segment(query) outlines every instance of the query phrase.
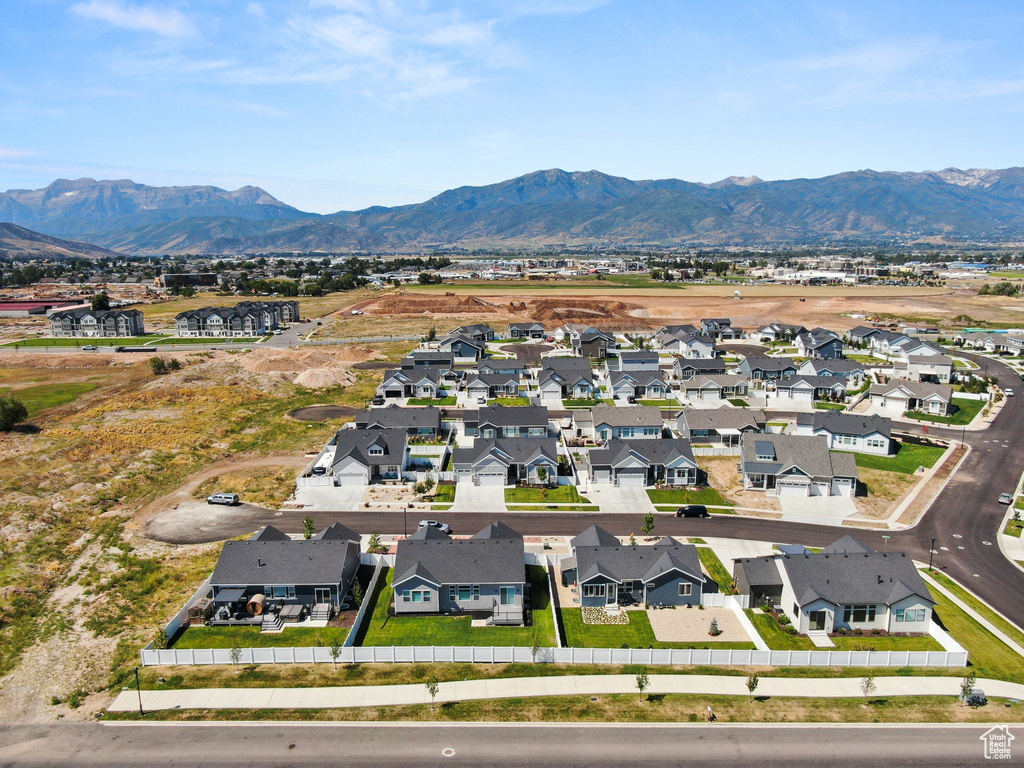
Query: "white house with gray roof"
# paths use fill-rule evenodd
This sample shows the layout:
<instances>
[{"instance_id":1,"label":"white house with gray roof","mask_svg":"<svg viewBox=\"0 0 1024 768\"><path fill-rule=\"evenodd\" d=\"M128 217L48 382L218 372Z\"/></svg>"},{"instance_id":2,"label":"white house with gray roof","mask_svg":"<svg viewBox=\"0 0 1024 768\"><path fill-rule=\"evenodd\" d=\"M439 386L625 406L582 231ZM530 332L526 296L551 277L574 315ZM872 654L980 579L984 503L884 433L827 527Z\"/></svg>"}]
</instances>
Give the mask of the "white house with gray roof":
<instances>
[{"instance_id":1,"label":"white house with gray roof","mask_svg":"<svg viewBox=\"0 0 1024 768\"><path fill-rule=\"evenodd\" d=\"M500 486L513 485L520 482L532 484L554 484L558 482L557 471L558 462L557 443L555 438L476 438L471 447L456 448L453 453L453 467L458 481L478 485Z\"/></svg>"},{"instance_id":2,"label":"white house with gray roof","mask_svg":"<svg viewBox=\"0 0 1024 768\"><path fill-rule=\"evenodd\" d=\"M886 384L874 384L869 388L870 404L898 416L908 411L920 411L931 414L948 415L952 409L952 387L948 385L894 380Z\"/></svg>"},{"instance_id":3,"label":"white house with gray roof","mask_svg":"<svg viewBox=\"0 0 1024 768\"><path fill-rule=\"evenodd\" d=\"M551 402L562 398L573 399L590 399L594 397L597 387L589 361L579 357L551 357L542 359L543 364L537 378L541 399Z\"/></svg>"},{"instance_id":4,"label":"white house with gray roof","mask_svg":"<svg viewBox=\"0 0 1024 768\"><path fill-rule=\"evenodd\" d=\"M495 625L522 625L526 614L526 571L523 536L502 523L494 523L470 538L454 538L428 525L398 543L392 582L395 615L418 614L472 615Z\"/></svg>"},{"instance_id":5,"label":"white house with gray roof","mask_svg":"<svg viewBox=\"0 0 1024 768\"><path fill-rule=\"evenodd\" d=\"M950 384L952 380L954 367L953 359L949 356L936 354L923 355L911 354L903 361L899 361L894 364L895 374L914 382L926 382L942 384Z\"/></svg>"},{"instance_id":6,"label":"white house with gray roof","mask_svg":"<svg viewBox=\"0 0 1024 768\"><path fill-rule=\"evenodd\" d=\"M334 453L329 466L335 485L364 485L385 480L400 480L409 462L409 453L406 429L339 429L325 451Z\"/></svg>"},{"instance_id":7,"label":"white house with gray roof","mask_svg":"<svg viewBox=\"0 0 1024 768\"><path fill-rule=\"evenodd\" d=\"M800 634L879 630L901 634L925 634L929 633L934 600L910 555L905 552L876 552L849 535L818 553L784 554L754 558L741 558L734 561L734 575L740 594L751 595L751 604L770 605L786 615Z\"/></svg>"},{"instance_id":8,"label":"white house with gray roof","mask_svg":"<svg viewBox=\"0 0 1024 768\"><path fill-rule=\"evenodd\" d=\"M846 396L847 385L846 378L839 376L823 376L798 375L777 381L770 393L775 399L809 402L820 400L840 401Z\"/></svg>"},{"instance_id":9,"label":"white house with gray roof","mask_svg":"<svg viewBox=\"0 0 1024 768\"><path fill-rule=\"evenodd\" d=\"M825 436L831 450L847 451L884 456L892 453L891 419L876 415L869 416L829 410L798 414L795 434L803 436Z\"/></svg>"},{"instance_id":10,"label":"white house with gray roof","mask_svg":"<svg viewBox=\"0 0 1024 768\"><path fill-rule=\"evenodd\" d=\"M795 342L798 354L803 357L821 359L842 358L843 348L843 342L839 335L832 331L818 327L797 335Z\"/></svg>"},{"instance_id":11,"label":"white house with gray roof","mask_svg":"<svg viewBox=\"0 0 1024 768\"><path fill-rule=\"evenodd\" d=\"M487 374L471 374L467 377L466 386L467 394L472 398L514 398L520 396L520 378L518 374L485 373Z\"/></svg>"},{"instance_id":12,"label":"white house with gray roof","mask_svg":"<svg viewBox=\"0 0 1024 768\"><path fill-rule=\"evenodd\" d=\"M609 375L609 386L615 398L625 400L631 397L638 399L664 399L667 395L669 389L662 372L657 370L640 370L626 371L612 370Z\"/></svg>"},{"instance_id":13,"label":"white house with gray roof","mask_svg":"<svg viewBox=\"0 0 1024 768\"><path fill-rule=\"evenodd\" d=\"M723 359L717 358L695 359L677 358L673 364L672 374L677 381L686 381L697 376L704 376L725 375L728 371Z\"/></svg>"},{"instance_id":14,"label":"white house with gray roof","mask_svg":"<svg viewBox=\"0 0 1024 768\"><path fill-rule=\"evenodd\" d=\"M773 434L748 434L741 436L741 461L740 465L744 488L763 491L771 495L826 496L855 496L858 472L854 455L847 453L831 453L826 437Z\"/></svg>"},{"instance_id":15,"label":"white house with gray roof","mask_svg":"<svg viewBox=\"0 0 1024 768\"><path fill-rule=\"evenodd\" d=\"M546 438L549 433L549 412L546 406L506 406L498 404L464 411L463 417L465 436L489 439L502 437L507 438L527 437L532 438Z\"/></svg>"},{"instance_id":16,"label":"white house with gray roof","mask_svg":"<svg viewBox=\"0 0 1024 768\"><path fill-rule=\"evenodd\" d=\"M614 406L600 405L591 409L592 431L591 437L602 442L615 438L658 439L662 438L663 420L660 409L655 406Z\"/></svg>"},{"instance_id":17,"label":"white house with gray roof","mask_svg":"<svg viewBox=\"0 0 1024 768\"><path fill-rule=\"evenodd\" d=\"M695 460L688 440L679 438L657 440L612 439L602 448L589 451L590 479L596 483L608 483L615 486L652 487L658 484L677 486L697 485L698 479L698 466Z\"/></svg>"},{"instance_id":18,"label":"white house with gray roof","mask_svg":"<svg viewBox=\"0 0 1024 768\"><path fill-rule=\"evenodd\" d=\"M720 374L708 376L699 375L680 383L679 388L680 399L686 401L719 401L731 398L742 398L748 394L750 382L746 376L741 374Z\"/></svg>"},{"instance_id":19,"label":"white house with gray roof","mask_svg":"<svg viewBox=\"0 0 1024 768\"><path fill-rule=\"evenodd\" d=\"M659 367L659 356L656 351L646 350L622 350L617 356L609 357L606 362L608 372L619 371L657 371Z\"/></svg>"},{"instance_id":20,"label":"white house with gray roof","mask_svg":"<svg viewBox=\"0 0 1024 768\"><path fill-rule=\"evenodd\" d=\"M846 359L808 359L797 370L797 375L820 376L837 376L842 377L855 386L859 386L867 376L867 367L857 361Z\"/></svg>"},{"instance_id":21,"label":"white house with gray roof","mask_svg":"<svg viewBox=\"0 0 1024 768\"><path fill-rule=\"evenodd\" d=\"M766 417L763 410L722 406L708 409L684 408L676 420L676 431L693 444L700 443L721 444L738 447L742 436L748 433L761 434L766 431Z\"/></svg>"}]
</instances>

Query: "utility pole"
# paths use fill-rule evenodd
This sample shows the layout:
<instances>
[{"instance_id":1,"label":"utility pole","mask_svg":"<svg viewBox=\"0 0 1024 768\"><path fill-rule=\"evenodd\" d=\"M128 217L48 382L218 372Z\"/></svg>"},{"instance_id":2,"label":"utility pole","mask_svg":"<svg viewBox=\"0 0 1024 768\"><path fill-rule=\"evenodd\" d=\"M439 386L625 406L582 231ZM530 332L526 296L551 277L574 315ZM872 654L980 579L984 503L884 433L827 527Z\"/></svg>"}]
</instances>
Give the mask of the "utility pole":
<instances>
[{"instance_id":1,"label":"utility pole","mask_svg":"<svg viewBox=\"0 0 1024 768\"><path fill-rule=\"evenodd\" d=\"M139 706L139 712L140 716L144 716L144 712L141 694L141 688L139 674L139 667L135 665L134 670L137 687Z\"/></svg>"},{"instance_id":2,"label":"utility pole","mask_svg":"<svg viewBox=\"0 0 1024 768\"><path fill-rule=\"evenodd\" d=\"M408 536L407 516L408 508L408 504L403 505L403 530L406 537Z\"/></svg>"},{"instance_id":3,"label":"utility pole","mask_svg":"<svg viewBox=\"0 0 1024 768\"><path fill-rule=\"evenodd\" d=\"M933 570L933 557L935 550L935 538L934 535L931 539L931 545L929 553L929 561L928 570L931 571Z\"/></svg>"}]
</instances>

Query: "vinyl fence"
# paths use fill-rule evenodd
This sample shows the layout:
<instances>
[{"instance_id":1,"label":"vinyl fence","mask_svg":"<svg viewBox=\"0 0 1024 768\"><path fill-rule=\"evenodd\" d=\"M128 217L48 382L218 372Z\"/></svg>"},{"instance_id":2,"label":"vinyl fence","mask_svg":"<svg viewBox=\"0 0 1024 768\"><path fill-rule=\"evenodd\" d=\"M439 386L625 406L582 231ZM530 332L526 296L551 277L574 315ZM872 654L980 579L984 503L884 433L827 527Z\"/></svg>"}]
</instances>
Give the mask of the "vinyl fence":
<instances>
[{"instance_id":1,"label":"vinyl fence","mask_svg":"<svg viewBox=\"0 0 1024 768\"><path fill-rule=\"evenodd\" d=\"M674 666L874 667L883 668L919 667L964 667L967 663L967 652L929 651L846 651L824 650L784 651L683 649L541 648L535 657L529 647L455 646L372 646L368 647L343 647L335 660L331 655L331 649L322 647L243 648L235 661L230 649L156 650L148 647L141 652L142 666L188 665L344 663L535 663Z\"/></svg>"}]
</instances>

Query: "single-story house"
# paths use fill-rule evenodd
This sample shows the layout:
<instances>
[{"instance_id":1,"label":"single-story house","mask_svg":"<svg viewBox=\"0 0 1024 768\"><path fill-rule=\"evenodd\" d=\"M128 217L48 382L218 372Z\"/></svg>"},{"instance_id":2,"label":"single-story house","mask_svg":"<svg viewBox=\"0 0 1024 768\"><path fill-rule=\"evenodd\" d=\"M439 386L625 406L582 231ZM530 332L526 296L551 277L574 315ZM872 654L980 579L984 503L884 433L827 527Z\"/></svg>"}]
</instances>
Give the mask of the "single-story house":
<instances>
[{"instance_id":1,"label":"single-story house","mask_svg":"<svg viewBox=\"0 0 1024 768\"><path fill-rule=\"evenodd\" d=\"M738 372L752 380L776 380L796 375L797 367L792 358L760 356L751 355L744 358L737 368Z\"/></svg>"},{"instance_id":2,"label":"single-story house","mask_svg":"<svg viewBox=\"0 0 1024 768\"><path fill-rule=\"evenodd\" d=\"M517 358L487 358L478 362L476 368L478 373L483 374L514 374L518 376L524 375L526 370L526 365L524 361L516 357Z\"/></svg>"},{"instance_id":3,"label":"single-story house","mask_svg":"<svg viewBox=\"0 0 1024 768\"><path fill-rule=\"evenodd\" d=\"M563 583L578 585L581 606L658 605L699 605L707 581L702 570L696 547L667 537L652 545L632 545L620 543L617 538L594 525L571 540L572 555L561 563Z\"/></svg>"},{"instance_id":4,"label":"single-story house","mask_svg":"<svg viewBox=\"0 0 1024 768\"><path fill-rule=\"evenodd\" d=\"M405 369L425 366L430 367L437 367L450 369L454 367L453 355L451 351L429 350L414 350L400 361L400 368Z\"/></svg>"},{"instance_id":5,"label":"single-story house","mask_svg":"<svg viewBox=\"0 0 1024 768\"><path fill-rule=\"evenodd\" d=\"M679 434L693 443L720 443L732 446L739 445L741 437L748 433L763 434L766 429L766 417L763 411L756 409L722 407L716 408L702 409L684 408L677 419L676 428Z\"/></svg>"},{"instance_id":6,"label":"single-story house","mask_svg":"<svg viewBox=\"0 0 1024 768\"><path fill-rule=\"evenodd\" d=\"M495 333L493 329L485 324L474 324L455 328L446 335L457 335L466 336L476 341L483 342L491 341L495 339Z\"/></svg>"},{"instance_id":7,"label":"single-story house","mask_svg":"<svg viewBox=\"0 0 1024 768\"><path fill-rule=\"evenodd\" d=\"M387 398L413 397L418 398L437 398L445 396L455 388L455 382L451 370L443 367L425 366L417 366L413 368L401 368L387 370L377 392Z\"/></svg>"},{"instance_id":8,"label":"single-story house","mask_svg":"<svg viewBox=\"0 0 1024 768\"><path fill-rule=\"evenodd\" d=\"M786 379L778 380L775 384L774 396L779 399L789 399L801 401L814 401L824 399L839 400L845 397L847 388L846 379L840 376L815 376L797 375Z\"/></svg>"},{"instance_id":9,"label":"single-story house","mask_svg":"<svg viewBox=\"0 0 1024 768\"><path fill-rule=\"evenodd\" d=\"M609 440L603 449L591 450L589 454L591 480L596 483L610 483L616 486L650 487L659 484L686 486L698 484L698 466L695 460L688 440L680 438L658 440L616 439Z\"/></svg>"},{"instance_id":10,"label":"single-story house","mask_svg":"<svg viewBox=\"0 0 1024 768\"><path fill-rule=\"evenodd\" d=\"M659 356L657 352L649 350L622 350L615 356L609 357L606 363L608 371L657 371L659 367Z\"/></svg>"},{"instance_id":11,"label":"single-story house","mask_svg":"<svg viewBox=\"0 0 1024 768\"><path fill-rule=\"evenodd\" d=\"M518 374L496 374L475 374L467 377L466 392L472 398L501 398L518 397L520 393L520 378Z\"/></svg>"},{"instance_id":12,"label":"single-story house","mask_svg":"<svg viewBox=\"0 0 1024 768\"><path fill-rule=\"evenodd\" d=\"M797 373L801 375L814 376L838 376L846 378L848 382L857 387L867 376L867 369L864 365L853 360L843 359L808 359L798 369Z\"/></svg>"},{"instance_id":13,"label":"single-story house","mask_svg":"<svg viewBox=\"0 0 1024 768\"><path fill-rule=\"evenodd\" d=\"M951 357L944 355L922 355L910 354L904 362L895 364L895 370L897 374L913 382L925 382L943 384L949 384L952 380L954 365Z\"/></svg>"},{"instance_id":14,"label":"single-story house","mask_svg":"<svg viewBox=\"0 0 1024 768\"><path fill-rule=\"evenodd\" d=\"M819 359L833 359L842 357L844 345L839 335L832 331L819 327L808 331L798 334L795 341L798 354L803 357Z\"/></svg>"},{"instance_id":15,"label":"single-story house","mask_svg":"<svg viewBox=\"0 0 1024 768\"><path fill-rule=\"evenodd\" d=\"M868 416L829 410L798 415L795 434L805 436L825 436L831 450L850 451L885 456L892 452L893 442L891 438L891 419L876 415Z\"/></svg>"},{"instance_id":16,"label":"single-story house","mask_svg":"<svg viewBox=\"0 0 1024 768\"><path fill-rule=\"evenodd\" d=\"M773 495L831 496L853 496L856 492L858 472L854 455L847 453L831 453L827 439L820 436L803 436L776 434L758 434L746 433L741 438L741 472L745 489L764 490Z\"/></svg>"},{"instance_id":17,"label":"single-story house","mask_svg":"<svg viewBox=\"0 0 1024 768\"><path fill-rule=\"evenodd\" d=\"M708 376L723 375L727 373L726 365L721 359L717 358L695 359L677 358L673 365L673 376L680 381L685 381L700 375Z\"/></svg>"},{"instance_id":18,"label":"single-story house","mask_svg":"<svg viewBox=\"0 0 1024 768\"><path fill-rule=\"evenodd\" d=\"M527 437L534 438L548 437L549 419L547 407L535 405L525 406L507 406L497 405L464 411L463 416L465 434L470 437L481 437L486 439Z\"/></svg>"},{"instance_id":19,"label":"single-story house","mask_svg":"<svg viewBox=\"0 0 1024 768\"><path fill-rule=\"evenodd\" d=\"M661 372L657 370L620 371L616 370L610 373L610 387L614 397L624 399L631 397L639 399L664 399L669 389Z\"/></svg>"},{"instance_id":20,"label":"single-story house","mask_svg":"<svg viewBox=\"0 0 1024 768\"><path fill-rule=\"evenodd\" d=\"M930 414L947 415L952 411L952 386L924 382L892 381L887 384L875 384L870 386L869 395L871 404L901 414L908 411L921 411Z\"/></svg>"},{"instance_id":21,"label":"single-story house","mask_svg":"<svg viewBox=\"0 0 1024 768\"><path fill-rule=\"evenodd\" d=\"M434 406L403 408L394 403L383 408L374 408L356 411L354 423L356 429L363 430L378 428L383 429L403 429L411 436L422 436L435 438L441 433L442 419L440 410Z\"/></svg>"},{"instance_id":22,"label":"single-story house","mask_svg":"<svg viewBox=\"0 0 1024 768\"><path fill-rule=\"evenodd\" d=\"M905 552L875 552L852 537L847 536L819 553L785 554L754 558L741 558L734 561L734 575L740 594L751 595L751 604L771 605L787 616L799 633L882 630L893 633L925 634L929 632L934 601L911 556Z\"/></svg>"},{"instance_id":23,"label":"single-story house","mask_svg":"<svg viewBox=\"0 0 1024 768\"><path fill-rule=\"evenodd\" d=\"M508 325L508 337L511 339L541 339L545 337L546 333L543 324L535 322L515 322Z\"/></svg>"},{"instance_id":24,"label":"single-story house","mask_svg":"<svg viewBox=\"0 0 1024 768\"><path fill-rule=\"evenodd\" d=\"M662 438L663 420L660 409L655 406L617 406L599 405L591 409L593 424L593 436L596 440L605 441L615 438L627 438L658 439Z\"/></svg>"},{"instance_id":25,"label":"single-story house","mask_svg":"<svg viewBox=\"0 0 1024 768\"><path fill-rule=\"evenodd\" d=\"M578 357L552 357L543 359L543 365L538 375L538 387L542 400L556 400L560 398L573 399L593 399L597 390L592 369L588 360Z\"/></svg>"},{"instance_id":26,"label":"single-story house","mask_svg":"<svg viewBox=\"0 0 1024 768\"><path fill-rule=\"evenodd\" d=\"M472 447L455 449L453 453L453 466L458 482L471 482L475 485L513 485L519 482L536 484L557 482L557 441L553 438L476 438Z\"/></svg>"},{"instance_id":27,"label":"single-story house","mask_svg":"<svg viewBox=\"0 0 1024 768\"><path fill-rule=\"evenodd\" d=\"M613 334L602 331L595 328L590 328L571 338L574 353L583 357L593 359L604 359L607 355L609 349L614 349L616 345L616 340Z\"/></svg>"},{"instance_id":28,"label":"single-story house","mask_svg":"<svg viewBox=\"0 0 1024 768\"><path fill-rule=\"evenodd\" d=\"M401 474L408 464L409 454L406 429L339 429L328 448L333 444L334 452L330 471L336 485L351 485L368 484L387 479L401 479Z\"/></svg>"},{"instance_id":29,"label":"single-story house","mask_svg":"<svg viewBox=\"0 0 1024 768\"><path fill-rule=\"evenodd\" d=\"M758 337L762 342L792 341L796 336L806 331L803 325L793 324L775 323L773 322L760 327L757 331Z\"/></svg>"},{"instance_id":30,"label":"single-story house","mask_svg":"<svg viewBox=\"0 0 1024 768\"><path fill-rule=\"evenodd\" d=\"M703 334L692 335L683 333L677 334L659 334L657 338L661 348L667 351L681 356L687 359L706 359L718 357L718 349L710 336Z\"/></svg>"},{"instance_id":31,"label":"single-story house","mask_svg":"<svg viewBox=\"0 0 1024 768\"><path fill-rule=\"evenodd\" d=\"M723 375L709 376L699 375L680 383L680 397L688 401L699 400L720 400L747 396L749 389L749 380L746 376L738 374L725 374Z\"/></svg>"},{"instance_id":32,"label":"single-story house","mask_svg":"<svg viewBox=\"0 0 1024 768\"><path fill-rule=\"evenodd\" d=\"M225 542L210 581L213 611L209 619L214 623L269 624L279 629L282 619L298 620L307 616L316 619L329 619L345 603L360 563L360 536L343 526L336 524L309 539L292 539L272 526L266 526L247 540Z\"/></svg>"},{"instance_id":33,"label":"single-story house","mask_svg":"<svg viewBox=\"0 0 1024 768\"><path fill-rule=\"evenodd\" d=\"M527 583L523 536L502 523L494 523L470 538L455 539L431 526L422 527L409 537L398 542L392 584L395 599L394 608L396 614L468 614L482 618L495 625L521 625L524 621Z\"/></svg>"}]
</instances>

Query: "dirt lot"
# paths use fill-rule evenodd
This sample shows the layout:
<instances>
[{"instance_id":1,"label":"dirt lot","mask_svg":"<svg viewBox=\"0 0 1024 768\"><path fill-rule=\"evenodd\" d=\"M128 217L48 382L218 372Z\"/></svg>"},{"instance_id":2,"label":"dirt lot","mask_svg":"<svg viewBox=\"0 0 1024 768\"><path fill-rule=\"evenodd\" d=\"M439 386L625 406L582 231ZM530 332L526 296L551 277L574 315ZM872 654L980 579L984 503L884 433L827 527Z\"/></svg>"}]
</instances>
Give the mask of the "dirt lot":
<instances>
[{"instance_id":1,"label":"dirt lot","mask_svg":"<svg viewBox=\"0 0 1024 768\"><path fill-rule=\"evenodd\" d=\"M760 491L744 490L742 483L742 478L736 468L739 458L735 456L701 456L697 458L699 467L708 474L708 482L711 487L717 490L729 501L739 506L776 511L782 510L777 497L771 497Z\"/></svg>"}]
</instances>

